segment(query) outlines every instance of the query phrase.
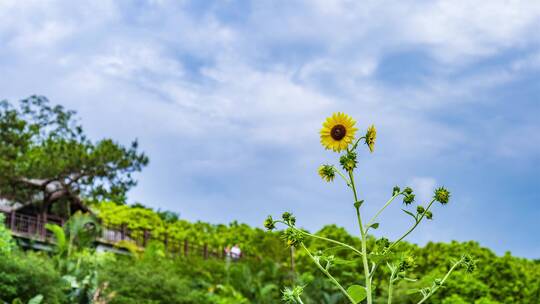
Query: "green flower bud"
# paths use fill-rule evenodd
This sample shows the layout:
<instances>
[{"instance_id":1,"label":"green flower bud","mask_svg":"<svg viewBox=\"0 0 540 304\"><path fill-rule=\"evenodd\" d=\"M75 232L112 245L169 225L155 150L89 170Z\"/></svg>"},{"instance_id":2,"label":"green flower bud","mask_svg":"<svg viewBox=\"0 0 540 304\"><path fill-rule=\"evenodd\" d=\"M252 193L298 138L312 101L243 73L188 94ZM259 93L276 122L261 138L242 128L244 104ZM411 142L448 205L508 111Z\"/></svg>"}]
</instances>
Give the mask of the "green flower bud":
<instances>
[{"instance_id":1,"label":"green flower bud","mask_svg":"<svg viewBox=\"0 0 540 304\"><path fill-rule=\"evenodd\" d=\"M282 237L286 242L288 246L292 247L296 247L301 243L303 242L304 238L304 234L292 228L287 228L283 233Z\"/></svg>"},{"instance_id":2,"label":"green flower bud","mask_svg":"<svg viewBox=\"0 0 540 304\"><path fill-rule=\"evenodd\" d=\"M462 264L464 267L466 271L466 272L471 273L476 269L476 262L472 257L468 255L464 255L462 259Z\"/></svg>"},{"instance_id":3,"label":"green flower bud","mask_svg":"<svg viewBox=\"0 0 540 304\"><path fill-rule=\"evenodd\" d=\"M407 205L409 205L413 203L415 199L415 195L411 193L412 194L406 194L403 199L403 203Z\"/></svg>"},{"instance_id":4,"label":"green flower bud","mask_svg":"<svg viewBox=\"0 0 540 304\"><path fill-rule=\"evenodd\" d=\"M423 214L425 212L425 208L423 206L419 205L417 207L417 213L419 214Z\"/></svg>"},{"instance_id":5,"label":"green flower bud","mask_svg":"<svg viewBox=\"0 0 540 304\"><path fill-rule=\"evenodd\" d=\"M267 230L271 231L271 230L275 229L275 222L272 217L270 214L264 222L264 226Z\"/></svg>"},{"instance_id":6,"label":"green flower bud","mask_svg":"<svg viewBox=\"0 0 540 304\"><path fill-rule=\"evenodd\" d=\"M340 157L340 163L343 169L348 172L352 171L356 168L357 162L357 155L354 151L350 151Z\"/></svg>"},{"instance_id":7,"label":"green flower bud","mask_svg":"<svg viewBox=\"0 0 540 304\"><path fill-rule=\"evenodd\" d=\"M428 210L425 215L425 216L428 220L432 220L433 216L432 212Z\"/></svg>"},{"instance_id":8,"label":"green flower bud","mask_svg":"<svg viewBox=\"0 0 540 304\"><path fill-rule=\"evenodd\" d=\"M398 194L399 192L400 194L400 187L396 186L393 188L392 195L393 196L394 196Z\"/></svg>"},{"instance_id":9,"label":"green flower bud","mask_svg":"<svg viewBox=\"0 0 540 304\"><path fill-rule=\"evenodd\" d=\"M412 188L408 187L407 187L403 190L404 194L409 195L413 193L413 192Z\"/></svg>"},{"instance_id":10,"label":"green flower bud","mask_svg":"<svg viewBox=\"0 0 540 304\"><path fill-rule=\"evenodd\" d=\"M404 272L411 269L415 266L415 261L413 257L411 256L407 256L407 257L401 260L398 266L398 272Z\"/></svg>"},{"instance_id":11,"label":"green flower bud","mask_svg":"<svg viewBox=\"0 0 540 304\"><path fill-rule=\"evenodd\" d=\"M284 212L282 215L282 219L287 223L292 226L294 226L296 221L296 219L292 214L288 212Z\"/></svg>"},{"instance_id":12,"label":"green flower bud","mask_svg":"<svg viewBox=\"0 0 540 304\"><path fill-rule=\"evenodd\" d=\"M330 165L323 165L319 167L318 172L322 179L328 182L332 182L334 180L336 172L334 167Z\"/></svg>"},{"instance_id":13,"label":"green flower bud","mask_svg":"<svg viewBox=\"0 0 540 304\"><path fill-rule=\"evenodd\" d=\"M446 189L444 187L440 187L435 190L434 199L440 203L444 205L448 203L449 201L450 196L450 192Z\"/></svg>"}]
</instances>

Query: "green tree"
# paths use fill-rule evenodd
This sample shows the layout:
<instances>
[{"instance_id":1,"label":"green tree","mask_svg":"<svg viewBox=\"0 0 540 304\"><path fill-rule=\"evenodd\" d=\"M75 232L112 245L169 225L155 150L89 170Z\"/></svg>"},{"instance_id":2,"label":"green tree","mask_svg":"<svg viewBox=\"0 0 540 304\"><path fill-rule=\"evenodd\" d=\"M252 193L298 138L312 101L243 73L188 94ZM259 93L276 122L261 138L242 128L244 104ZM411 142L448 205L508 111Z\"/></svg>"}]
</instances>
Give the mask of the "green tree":
<instances>
[{"instance_id":1,"label":"green tree","mask_svg":"<svg viewBox=\"0 0 540 304\"><path fill-rule=\"evenodd\" d=\"M45 97L32 96L14 105L5 100L0 102L0 196L17 203L34 205L42 211L51 207L53 203L64 203L55 205L59 212L69 213L69 208L73 203L80 204L82 199L110 199L120 203L125 201L127 191L137 183L132 174L141 170L148 162L147 156L139 151L137 141L133 141L129 147L125 147L110 139L104 139L94 142L86 136L73 111L67 110L59 105L51 105Z\"/></svg>"}]
</instances>

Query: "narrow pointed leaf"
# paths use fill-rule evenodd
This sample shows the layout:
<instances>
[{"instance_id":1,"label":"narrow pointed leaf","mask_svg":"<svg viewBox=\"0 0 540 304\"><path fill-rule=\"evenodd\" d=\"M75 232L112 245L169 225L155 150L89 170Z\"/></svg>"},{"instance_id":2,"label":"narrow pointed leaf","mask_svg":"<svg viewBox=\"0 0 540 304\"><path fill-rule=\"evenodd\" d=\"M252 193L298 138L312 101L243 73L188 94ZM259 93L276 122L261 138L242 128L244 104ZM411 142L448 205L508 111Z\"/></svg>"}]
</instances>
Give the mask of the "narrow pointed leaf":
<instances>
[{"instance_id":1,"label":"narrow pointed leaf","mask_svg":"<svg viewBox=\"0 0 540 304\"><path fill-rule=\"evenodd\" d=\"M411 212L404 209L401 210L403 211L407 214L413 217L415 220L416 222L417 218L416 215Z\"/></svg>"}]
</instances>

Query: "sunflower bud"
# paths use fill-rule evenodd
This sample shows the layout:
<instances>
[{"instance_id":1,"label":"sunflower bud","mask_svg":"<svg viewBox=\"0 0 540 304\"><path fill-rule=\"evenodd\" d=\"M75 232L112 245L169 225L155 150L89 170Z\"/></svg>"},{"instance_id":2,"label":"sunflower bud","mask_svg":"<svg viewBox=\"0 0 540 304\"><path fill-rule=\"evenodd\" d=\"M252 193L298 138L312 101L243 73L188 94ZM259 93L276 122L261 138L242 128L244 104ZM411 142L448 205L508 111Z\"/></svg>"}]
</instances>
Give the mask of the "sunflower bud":
<instances>
[{"instance_id":1,"label":"sunflower bud","mask_svg":"<svg viewBox=\"0 0 540 304\"><path fill-rule=\"evenodd\" d=\"M356 167L357 163L357 155L354 151L350 151L340 157L340 163L342 167L345 171L349 172L353 171Z\"/></svg>"},{"instance_id":2,"label":"sunflower bud","mask_svg":"<svg viewBox=\"0 0 540 304\"><path fill-rule=\"evenodd\" d=\"M432 220L433 216L432 212L428 210L425 214L425 216L428 220Z\"/></svg>"},{"instance_id":3,"label":"sunflower bud","mask_svg":"<svg viewBox=\"0 0 540 304\"><path fill-rule=\"evenodd\" d=\"M304 234L292 228L287 228L283 233L282 237L286 242L288 246L292 247L296 247L301 243L303 242L304 238Z\"/></svg>"},{"instance_id":4,"label":"sunflower bud","mask_svg":"<svg viewBox=\"0 0 540 304\"><path fill-rule=\"evenodd\" d=\"M288 212L284 212L282 215L282 219L288 224L292 226L294 226L296 221L296 219L292 214Z\"/></svg>"},{"instance_id":5,"label":"sunflower bud","mask_svg":"<svg viewBox=\"0 0 540 304\"><path fill-rule=\"evenodd\" d=\"M417 207L417 213L419 214L423 214L425 212L425 208L423 206L419 205Z\"/></svg>"},{"instance_id":6,"label":"sunflower bud","mask_svg":"<svg viewBox=\"0 0 540 304\"><path fill-rule=\"evenodd\" d=\"M407 256L407 257L401 260L398 266L398 272L404 272L411 269L415 266L415 261L413 257L409 256Z\"/></svg>"},{"instance_id":7,"label":"sunflower bud","mask_svg":"<svg viewBox=\"0 0 540 304\"><path fill-rule=\"evenodd\" d=\"M435 190L434 197L435 200L444 205L448 203L449 201L450 196L450 192L445 188L444 187L440 187Z\"/></svg>"},{"instance_id":8,"label":"sunflower bud","mask_svg":"<svg viewBox=\"0 0 540 304\"><path fill-rule=\"evenodd\" d=\"M373 124L368 129L365 136L365 144L368 145L369 149L371 153L374 151L374 148L376 136L376 130Z\"/></svg>"},{"instance_id":9,"label":"sunflower bud","mask_svg":"<svg viewBox=\"0 0 540 304\"><path fill-rule=\"evenodd\" d=\"M318 170L318 174L320 175L322 179L328 182L330 182L334 180L335 176L335 169L333 166L329 165L321 165Z\"/></svg>"},{"instance_id":10,"label":"sunflower bud","mask_svg":"<svg viewBox=\"0 0 540 304\"><path fill-rule=\"evenodd\" d=\"M264 226L267 230L271 231L271 230L275 229L275 222L272 217L270 214L264 222Z\"/></svg>"},{"instance_id":11,"label":"sunflower bud","mask_svg":"<svg viewBox=\"0 0 540 304\"><path fill-rule=\"evenodd\" d=\"M476 269L476 262L472 257L468 255L464 255L462 259L462 264L464 267L466 271L466 272L471 273Z\"/></svg>"},{"instance_id":12,"label":"sunflower bud","mask_svg":"<svg viewBox=\"0 0 540 304\"><path fill-rule=\"evenodd\" d=\"M413 193L413 192L412 188L408 187L407 187L403 190L404 194L409 195Z\"/></svg>"},{"instance_id":13,"label":"sunflower bud","mask_svg":"<svg viewBox=\"0 0 540 304\"><path fill-rule=\"evenodd\" d=\"M403 199L403 203L407 205L409 205L413 203L415 199L415 195L413 194L407 194L409 195L405 195Z\"/></svg>"},{"instance_id":14,"label":"sunflower bud","mask_svg":"<svg viewBox=\"0 0 540 304\"><path fill-rule=\"evenodd\" d=\"M395 196L400 193L400 187L396 186L393 188L392 195L393 196Z\"/></svg>"}]
</instances>

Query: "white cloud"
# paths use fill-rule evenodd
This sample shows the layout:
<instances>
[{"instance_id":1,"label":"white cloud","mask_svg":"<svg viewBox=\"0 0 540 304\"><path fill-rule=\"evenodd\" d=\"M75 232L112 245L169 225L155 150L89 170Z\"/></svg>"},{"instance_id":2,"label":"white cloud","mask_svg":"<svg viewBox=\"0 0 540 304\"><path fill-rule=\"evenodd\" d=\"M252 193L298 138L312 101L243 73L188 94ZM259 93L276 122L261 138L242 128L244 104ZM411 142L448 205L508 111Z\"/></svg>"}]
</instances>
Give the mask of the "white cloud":
<instances>
[{"instance_id":1,"label":"white cloud","mask_svg":"<svg viewBox=\"0 0 540 304\"><path fill-rule=\"evenodd\" d=\"M463 161L465 153L474 153L478 158L505 157L514 159L539 153L533 137L515 134L540 134L537 123L521 118L509 119L502 114L497 123L485 122L484 128L469 129L461 123L473 120L487 121L482 111L490 106L493 88L499 88L538 68L539 40L536 32L540 25L540 4L533 1L492 1L480 4L467 1L291 1L282 6L270 1L255 1L232 17L223 12L232 2L212 4L209 10L192 12L188 1L153 0L134 6L126 2L12 1L0 0L0 72L5 76L0 83L0 90L13 100L35 93L48 95L53 100L80 111L85 126L94 137L108 136L125 140L138 137L153 161L145 176L146 184L169 189L137 188L137 194L150 201L173 205L178 194L187 201L212 201L189 187L154 182L165 175L175 183L194 184L208 175L219 176L230 171L242 172L263 166L268 190L265 194L284 199L291 195L302 204L313 204L313 211L323 205L318 192L313 194L311 181L301 174L312 172L322 158L316 132L325 116L334 111L348 111L358 119L360 129L374 122L380 131L369 182L374 190L386 186L389 169L402 181L409 180L421 201L429 199L436 184L435 177L416 177L402 168L439 162L442 155ZM390 56L409 52L425 55L428 72L419 80L400 85L385 80L379 73ZM528 53L523 58L507 60L499 57L509 51ZM245 185L231 181L238 176L230 177L231 192L243 193ZM491 59L501 62L479 69L474 64ZM406 77L409 70L395 69ZM416 66L408 64L414 74ZM162 193L173 193L165 198Z\"/></svg>"}]
</instances>

